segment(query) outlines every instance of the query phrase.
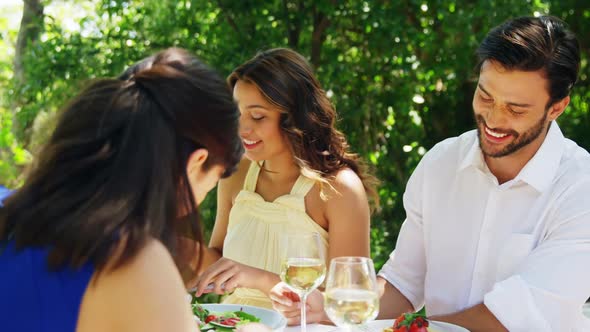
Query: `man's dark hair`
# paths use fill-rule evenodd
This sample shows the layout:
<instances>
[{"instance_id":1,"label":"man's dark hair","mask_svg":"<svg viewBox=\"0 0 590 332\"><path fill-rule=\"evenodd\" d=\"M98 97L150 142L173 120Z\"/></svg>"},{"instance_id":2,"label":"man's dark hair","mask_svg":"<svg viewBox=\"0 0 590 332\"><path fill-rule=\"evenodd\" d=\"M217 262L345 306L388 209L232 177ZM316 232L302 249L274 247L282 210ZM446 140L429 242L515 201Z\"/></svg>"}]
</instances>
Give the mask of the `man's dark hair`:
<instances>
[{"instance_id":1,"label":"man's dark hair","mask_svg":"<svg viewBox=\"0 0 590 332\"><path fill-rule=\"evenodd\" d=\"M580 50L578 42L575 36L560 19L550 16L543 16L539 17L522 17L510 20L496 27L490 31L477 50L479 60L478 69L487 60L492 60L497 62L507 69L511 70L532 71L543 70L549 82L548 90L550 97L547 107L569 95L572 88L577 80L580 64Z\"/></svg>"}]
</instances>

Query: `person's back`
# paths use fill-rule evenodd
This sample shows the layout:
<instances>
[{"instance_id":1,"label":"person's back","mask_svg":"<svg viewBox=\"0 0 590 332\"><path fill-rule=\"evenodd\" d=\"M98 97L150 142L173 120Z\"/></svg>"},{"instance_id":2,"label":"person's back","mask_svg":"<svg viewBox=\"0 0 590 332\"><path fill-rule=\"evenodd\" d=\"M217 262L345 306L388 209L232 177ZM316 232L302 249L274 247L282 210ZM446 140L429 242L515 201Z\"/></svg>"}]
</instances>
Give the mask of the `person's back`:
<instances>
[{"instance_id":1,"label":"person's back","mask_svg":"<svg viewBox=\"0 0 590 332\"><path fill-rule=\"evenodd\" d=\"M0 186L0 206L2 206L2 201L10 194L11 190L1 185Z\"/></svg>"},{"instance_id":2,"label":"person's back","mask_svg":"<svg viewBox=\"0 0 590 332\"><path fill-rule=\"evenodd\" d=\"M12 273L0 273L0 293L2 297L0 304L0 330L11 331L41 332L48 331L74 331L77 323L79 310L83 295L94 272L92 265L88 263L79 269L62 268L55 271L49 271L46 265L48 250L40 248L29 248L19 251L15 250L14 242L10 242L2 251L0 258L0 271L8 271ZM12 191L0 185L0 207ZM31 317L40 317L39 321L31 318Z\"/></svg>"},{"instance_id":3,"label":"person's back","mask_svg":"<svg viewBox=\"0 0 590 332\"><path fill-rule=\"evenodd\" d=\"M47 258L48 250L40 248L29 248L16 252L14 242L10 242L0 256L0 289L1 298L0 305L0 330L5 331L42 332L51 331L75 331L82 297L94 272L92 265L88 263L79 269L72 269L65 267L52 272L47 269Z\"/></svg>"}]
</instances>

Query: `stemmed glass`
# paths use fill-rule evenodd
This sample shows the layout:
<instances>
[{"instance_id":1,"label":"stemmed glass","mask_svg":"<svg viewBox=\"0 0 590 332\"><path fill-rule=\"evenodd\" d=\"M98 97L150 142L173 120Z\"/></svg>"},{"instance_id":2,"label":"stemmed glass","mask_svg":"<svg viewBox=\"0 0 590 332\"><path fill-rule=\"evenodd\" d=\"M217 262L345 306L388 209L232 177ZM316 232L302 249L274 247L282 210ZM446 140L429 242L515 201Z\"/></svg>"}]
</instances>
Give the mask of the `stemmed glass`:
<instances>
[{"instance_id":1,"label":"stemmed glass","mask_svg":"<svg viewBox=\"0 0 590 332\"><path fill-rule=\"evenodd\" d=\"M327 315L337 326L346 328L351 332L355 326L363 324L373 319L377 316L379 309L379 298L374 267L371 259L364 257L339 257L331 260L330 266L326 282L325 297L325 310Z\"/></svg>"},{"instance_id":2,"label":"stemmed glass","mask_svg":"<svg viewBox=\"0 0 590 332\"><path fill-rule=\"evenodd\" d=\"M298 233L285 235L284 240L284 251L282 254L281 280L291 288L291 290L299 295L301 302L301 331L306 332L306 318L305 305L308 295L323 282L326 273L324 248L318 233Z\"/></svg>"}]
</instances>

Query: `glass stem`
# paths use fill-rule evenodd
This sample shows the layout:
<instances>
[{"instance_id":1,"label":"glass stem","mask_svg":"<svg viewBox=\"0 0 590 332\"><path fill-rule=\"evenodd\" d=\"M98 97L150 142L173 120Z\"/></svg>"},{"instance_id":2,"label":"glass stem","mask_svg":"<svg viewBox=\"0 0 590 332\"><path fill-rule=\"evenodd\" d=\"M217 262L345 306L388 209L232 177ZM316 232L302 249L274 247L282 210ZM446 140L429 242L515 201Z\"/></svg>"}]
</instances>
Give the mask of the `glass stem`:
<instances>
[{"instance_id":1,"label":"glass stem","mask_svg":"<svg viewBox=\"0 0 590 332\"><path fill-rule=\"evenodd\" d=\"M306 332L306 302L308 294L309 293L304 293L300 295L301 301L301 332Z\"/></svg>"}]
</instances>

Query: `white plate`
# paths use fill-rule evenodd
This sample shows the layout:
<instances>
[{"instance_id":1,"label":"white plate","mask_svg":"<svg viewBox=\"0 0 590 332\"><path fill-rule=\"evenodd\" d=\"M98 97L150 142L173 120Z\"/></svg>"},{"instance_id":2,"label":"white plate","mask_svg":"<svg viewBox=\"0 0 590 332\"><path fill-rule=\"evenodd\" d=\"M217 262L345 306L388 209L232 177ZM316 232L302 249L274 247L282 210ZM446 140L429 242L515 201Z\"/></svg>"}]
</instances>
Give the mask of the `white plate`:
<instances>
[{"instance_id":1,"label":"white plate","mask_svg":"<svg viewBox=\"0 0 590 332\"><path fill-rule=\"evenodd\" d=\"M259 318L261 323L271 328L273 331L278 332L283 331L287 323L287 319L279 313L275 311L263 308L253 306L233 304L202 304L202 307L212 312L221 313L231 311L237 311L241 310L249 314L251 314Z\"/></svg>"},{"instance_id":2,"label":"white plate","mask_svg":"<svg viewBox=\"0 0 590 332\"><path fill-rule=\"evenodd\" d=\"M462 327L452 324L443 322L433 321L429 320L429 329L433 332L469 332L468 330ZM392 327L394 320L377 320L368 323L363 327L367 327L362 331L371 332L382 332L383 328Z\"/></svg>"}]
</instances>

